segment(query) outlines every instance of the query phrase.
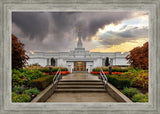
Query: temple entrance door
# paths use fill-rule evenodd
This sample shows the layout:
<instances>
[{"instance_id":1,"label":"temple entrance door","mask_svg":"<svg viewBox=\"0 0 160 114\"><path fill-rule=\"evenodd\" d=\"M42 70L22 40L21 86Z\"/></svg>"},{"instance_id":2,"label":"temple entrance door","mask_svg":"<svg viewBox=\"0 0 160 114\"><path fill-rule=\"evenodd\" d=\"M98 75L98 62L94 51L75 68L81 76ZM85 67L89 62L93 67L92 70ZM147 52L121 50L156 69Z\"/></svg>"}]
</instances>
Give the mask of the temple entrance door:
<instances>
[{"instance_id":1,"label":"temple entrance door","mask_svg":"<svg viewBox=\"0 0 160 114\"><path fill-rule=\"evenodd\" d=\"M79 61L81 62L74 62L74 71L86 71L86 62L85 62Z\"/></svg>"}]
</instances>

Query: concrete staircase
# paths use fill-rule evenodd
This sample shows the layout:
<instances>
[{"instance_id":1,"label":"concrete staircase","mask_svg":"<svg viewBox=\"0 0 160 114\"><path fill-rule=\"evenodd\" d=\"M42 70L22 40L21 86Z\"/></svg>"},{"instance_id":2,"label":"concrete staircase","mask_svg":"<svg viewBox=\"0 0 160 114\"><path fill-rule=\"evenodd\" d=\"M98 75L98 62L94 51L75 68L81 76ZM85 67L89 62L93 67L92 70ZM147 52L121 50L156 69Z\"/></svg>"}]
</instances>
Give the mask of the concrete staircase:
<instances>
[{"instance_id":1,"label":"concrete staircase","mask_svg":"<svg viewBox=\"0 0 160 114\"><path fill-rule=\"evenodd\" d=\"M57 88L56 86L55 92L105 92L104 85L102 81L100 80L60 80L58 83Z\"/></svg>"}]
</instances>

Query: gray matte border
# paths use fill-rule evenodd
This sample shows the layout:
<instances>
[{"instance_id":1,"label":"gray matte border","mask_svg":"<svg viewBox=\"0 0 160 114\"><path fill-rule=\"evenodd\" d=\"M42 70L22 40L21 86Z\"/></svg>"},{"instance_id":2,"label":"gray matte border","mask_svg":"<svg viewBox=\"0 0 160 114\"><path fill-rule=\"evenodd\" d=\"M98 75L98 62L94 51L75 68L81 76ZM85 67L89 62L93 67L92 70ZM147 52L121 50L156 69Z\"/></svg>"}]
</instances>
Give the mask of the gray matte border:
<instances>
[{"instance_id":1,"label":"gray matte border","mask_svg":"<svg viewBox=\"0 0 160 114\"><path fill-rule=\"evenodd\" d=\"M160 75L159 77L160 71L160 46L157 44L160 44L160 35L159 31L160 23L159 15L160 5L160 0L103 0L97 1L99 0L67 0L69 1L61 0L30 0L26 1L22 0L0 0L0 79L1 83L0 88L0 105L1 113L11 113L15 114L22 113L34 113L32 114L39 113L37 114L44 113L102 113L109 113L116 114L114 113L123 114L130 114L134 113L139 114L143 113L152 114L150 113L156 114L160 113L160 98L159 100L160 92ZM119 11L149 11L149 103L11 103L11 13L14 11L44 11L51 11L56 12L63 11L71 11L96 12Z\"/></svg>"}]
</instances>

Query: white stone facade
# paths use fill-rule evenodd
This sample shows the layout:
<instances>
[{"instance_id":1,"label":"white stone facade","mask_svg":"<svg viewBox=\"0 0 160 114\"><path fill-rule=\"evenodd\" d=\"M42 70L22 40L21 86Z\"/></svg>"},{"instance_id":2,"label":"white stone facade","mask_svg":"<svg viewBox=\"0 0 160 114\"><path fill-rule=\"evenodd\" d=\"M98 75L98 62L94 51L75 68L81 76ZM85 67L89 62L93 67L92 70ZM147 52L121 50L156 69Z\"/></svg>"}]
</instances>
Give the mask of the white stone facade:
<instances>
[{"instance_id":1,"label":"white stone facade","mask_svg":"<svg viewBox=\"0 0 160 114\"><path fill-rule=\"evenodd\" d=\"M104 66L105 64L105 60L107 56L109 59L110 65L130 65L126 62L128 61L124 58L126 57L128 53L125 53L121 54L120 52L113 53L109 53L93 52L86 51L85 48L82 47L81 36L81 32L78 32L78 34L79 40L77 44L77 48L74 49L69 52L34 52L34 54L29 53L28 56L29 54L30 59L28 60L28 64L32 64L37 63L41 65L42 66L53 65L51 61L53 57L55 61L55 66L60 66L67 67L70 72L77 71L86 71L91 72L92 69L99 66Z\"/></svg>"}]
</instances>

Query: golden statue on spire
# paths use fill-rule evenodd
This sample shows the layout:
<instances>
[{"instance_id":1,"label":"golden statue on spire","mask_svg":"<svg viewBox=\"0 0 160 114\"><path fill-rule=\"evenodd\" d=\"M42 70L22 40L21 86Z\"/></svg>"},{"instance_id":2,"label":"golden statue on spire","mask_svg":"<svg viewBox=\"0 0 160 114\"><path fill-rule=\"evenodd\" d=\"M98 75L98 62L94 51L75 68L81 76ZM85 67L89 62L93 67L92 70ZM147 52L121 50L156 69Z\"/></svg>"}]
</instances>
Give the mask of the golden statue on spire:
<instances>
[{"instance_id":1,"label":"golden statue on spire","mask_svg":"<svg viewBox=\"0 0 160 114\"><path fill-rule=\"evenodd\" d=\"M79 32L81 29L81 25L79 25Z\"/></svg>"}]
</instances>

